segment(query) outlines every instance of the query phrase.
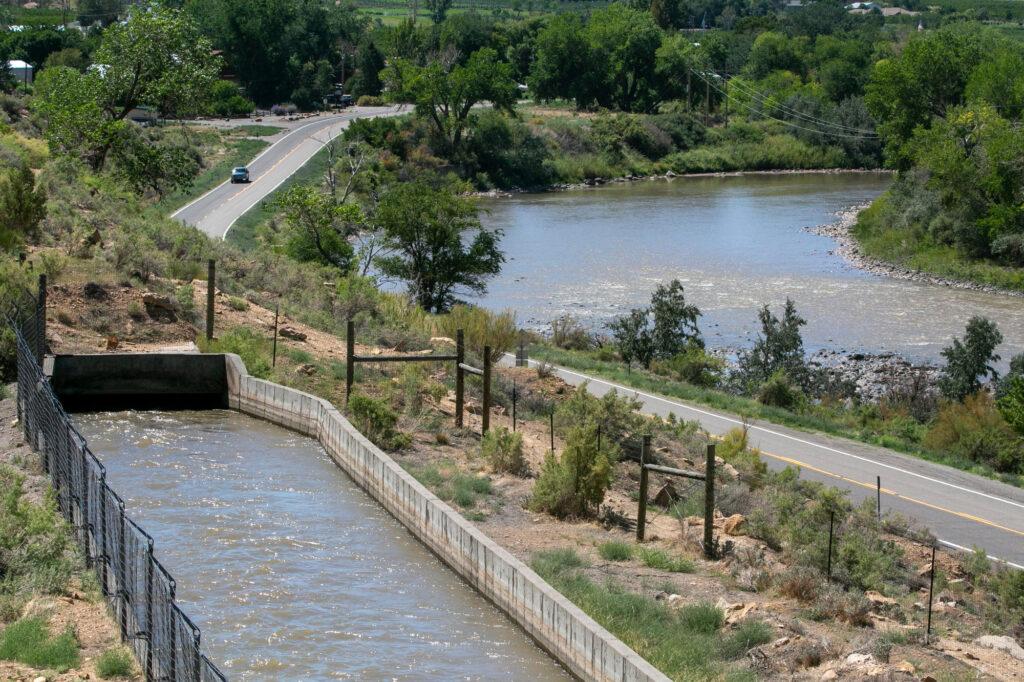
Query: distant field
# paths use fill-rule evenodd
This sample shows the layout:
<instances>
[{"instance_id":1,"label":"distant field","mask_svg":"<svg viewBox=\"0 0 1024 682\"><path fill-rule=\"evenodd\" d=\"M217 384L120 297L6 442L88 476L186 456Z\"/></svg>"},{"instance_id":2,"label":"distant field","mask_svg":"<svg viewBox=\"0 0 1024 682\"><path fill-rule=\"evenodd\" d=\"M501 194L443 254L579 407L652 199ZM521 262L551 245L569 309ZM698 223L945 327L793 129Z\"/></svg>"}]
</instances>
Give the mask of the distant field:
<instances>
[{"instance_id":1,"label":"distant field","mask_svg":"<svg viewBox=\"0 0 1024 682\"><path fill-rule=\"evenodd\" d=\"M473 0L464 2L454 2L449 14L459 14L473 11L485 15L500 15L518 17L535 16L553 12L570 11L582 11L607 5L610 0ZM410 16L413 3L408 0L356 0L355 4L362 14L380 19L383 23L390 24L397 23ZM430 15L424 0L417 4L417 19L429 21Z\"/></svg>"}]
</instances>

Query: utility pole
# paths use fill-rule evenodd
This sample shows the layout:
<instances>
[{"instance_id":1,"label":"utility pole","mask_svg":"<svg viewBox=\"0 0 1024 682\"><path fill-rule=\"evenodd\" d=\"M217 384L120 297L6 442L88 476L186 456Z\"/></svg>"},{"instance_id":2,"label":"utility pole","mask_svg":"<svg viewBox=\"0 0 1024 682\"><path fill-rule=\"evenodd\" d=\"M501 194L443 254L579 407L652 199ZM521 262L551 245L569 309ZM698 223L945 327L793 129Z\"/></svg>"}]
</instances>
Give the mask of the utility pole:
<instances>
[{"instance_id":1,"label":"utility pole","mask_svg":"<svg viewBox=\"0 0 1024 682\"><path fill-rule=\"evenodd\" d=\"M710 82L708 77L705 72L704 77L706 87L706 91L704 113L704 123L705 127L709 127L709 119L710 97Z\"/></svg>"},{"instance_id":2,"label":"utility pole","mask_svg":"<svg viewBox=\"0 0 1024 682\"><path fill-rule=\"evenodd\" d=\"M724 100L725 128L728 128L729 122L729 112L728 77L727 75L723 77L724 87Z\"/></svg>"},{"instance_id":3,"label":"utility pole","mask_svg":"<svg viewBox=\"0 0 1024 682\"><path fill-rule=\"evenodd\" d=\"M692 69L688 66L686 77L686 87L687 107L687 111L692 111L693 107L692 98L691 81L692 73Z\"/></svg>"}]
</instances>

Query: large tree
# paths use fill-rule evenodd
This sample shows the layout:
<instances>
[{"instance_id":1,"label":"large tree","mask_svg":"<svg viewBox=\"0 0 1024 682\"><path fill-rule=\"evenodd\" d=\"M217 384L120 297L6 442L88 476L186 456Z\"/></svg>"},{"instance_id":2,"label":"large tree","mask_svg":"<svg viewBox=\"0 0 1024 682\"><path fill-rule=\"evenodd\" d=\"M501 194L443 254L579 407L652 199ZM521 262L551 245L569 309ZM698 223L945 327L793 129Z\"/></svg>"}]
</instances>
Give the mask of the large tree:
<instances>
[{"instance_id":1,"label":"large tree","mask_svg":"<svg viewBox=\"0 0 1024 682\"><path fill-rule=\"evenodd\" d=\"M486 48L473 53L463 65L457 62L457 54L449 54L437 57L424 67L400 59L383 73L395 97L415 102L417 114L430 122L434 134L444 152L457 158L475 106L485 102L496 108L511 112L517 96L517 86L511 75L511 66L499 60L494 49Z\"/></svg>"},{"instance_id":2,"label":"large tree","mask_svg":"<svg viewBox=\"0 0 1024 682\"><path fill-rule=\"evenodd\" d=\"M596 66L606 74L604 85L600 91L598 101L605 105L613 105L625 111L652 109L656 103L655 55L661 43L662 33L649 12L633 10L624 5L616 3L593 13L587 28L591 56Z\"/></svg>"},{"instance_id":3,"label":"large tree","mask_svg":"<svg viewBox=\"0 0 1024 682\"><path fill-rule=\"evenodd\" d=\"M435 188L422 180L396 185L384 195L376 212L375 221L383 233L385 245L389 253L376 259L377 266L383 275L407 282L410 294L420 306L429 311L440 312L449 309L463 292L482 294L486 291L487 280L500 272L504 257L498 246L501 232L484 229L479 222L475 205L470 199L457 195L449 187Z\"/></svg>"}]
</instances>

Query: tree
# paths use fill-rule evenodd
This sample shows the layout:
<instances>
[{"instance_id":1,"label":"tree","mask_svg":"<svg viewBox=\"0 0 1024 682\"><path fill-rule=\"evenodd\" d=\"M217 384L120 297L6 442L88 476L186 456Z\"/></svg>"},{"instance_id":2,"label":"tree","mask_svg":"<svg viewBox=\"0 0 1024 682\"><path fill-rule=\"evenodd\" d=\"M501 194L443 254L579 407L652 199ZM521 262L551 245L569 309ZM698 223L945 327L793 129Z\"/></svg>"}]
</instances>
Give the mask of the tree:
<instances>
[{"instance_id":1,"label":"tree","mask_svg":"<svg viewBox=\"0 0 1024 682\"><path fill-rule=\"evenodd\" d=\"M361 211L354 204L338 204L332 196L310 185L299 185L285 191L275 203L283 211L289 232L286 236L285 250L292 257L301 262L314 262L335 267L347 273L353 265L354 250L348 240L355 234L364 221Z\"/></svg>"},{"instance_id":2,"label":"tree","mask_svg":"<svg viewBox=\"0 0 1024 682\"><path fill-rule=\"evenodd\" d=\"M595 72L595 65L591 59L590 45L586 38L582 21L576 14L566 13L555 16L537 35L534 59L530 69L528 84L536 100L563 98L575 100L577 107L582 108L590 104L597 97L599 77Z\"/></svg>"},{"instance_id":3,"label":"tree","mask_svg":"<svg viewBox=\"0 0 1024 682\"><path fill-rule=\"evenodd\" d=\"M954 338L951 346L944 349L941 353L947 362L939 379L939 388L946 398L959 402L980 389L981 379L990 376L994 381L998 379L998 374L993 365L1001 358L994 350L1004 340L995 322L982 317L974 316L968 322L963 341Z\"/></svg>"},{"instance_id":4,"label":"tree","mask_svg":"<svg viewBox=\"0 0 1024 682\"><path fill-rule=\"evenodd\" d=\"M774 315L766 303L758 314L761 327L761 332L751 350L740 354L739 363L741 373L746 377L748 382L758 386L766 382L780 372L801 386L807 384L808 376L800 328L807 322L797 314L794 302L787 298L781 320Z\"/></svg>"},{"instance_id":5,"label":"tree","mask_svg":"<svg viewBox=\"0 0 1024 682\"><path fill-rule=\"evenodd\" d=\"M751 78L759 80L764 78L774 71L779 70L788 71L802 75L806 72L806 66L802 55L806 52L806 39L792 39L780 33L769 31L759 35L753 44L747 65L747 71Z\"/></svg>"},{"instance_id":6,"label":"tree","mask_svg":"<svg viewBox=\"0 0 1024 682\"><path fill-rule=\"evenodd\" d=\"M0 173L0 250L10 250L20 245L25 239L33 236L46 213L45 205L46 197L43 187L37 187L32 170L24 163Z\"/></svg>"},{"instance_id":7,"label":"tree","mask_svg":"<svg viewBox=\"0 0 1024 682\"><path fill-rule=\"evenodd\" d=\"M464 65L457 64L453 54L437 59L426 66L418 66L402 59L384 71L384 78L398 98L406 98L415 103L417 114L428 121L445 152L454 156L458 155L474 106L482 102L489 102L493 107L511 112L517 96L516 83L511 79L511 66L500 61L494 49L486 48L473 53Z\"/></svg>"},{"instance_id":8,"label":"tree","mask_svg":"<svg viewBox=\"0 0 1024 682\"><path fill-rule=\"evenodd\" d=\"M410 295L427 311L440 312L447 310L457 301L457 296L463 289L480 295L485 292L487 280L500 272L504 257L499 248L501 232L483 229L478 219L476 206L471 200L456 194L448 187L436 189L421 180L397 185L384 194L376 212L375 221L383 233L385 246L392 254L376 258L377 265L383 275L400 279L408 283Z\"/></svg>"},{"instance_id":9,"label":"tree","mask_svg":"<svg viewBox=\"0 0 1024 682\"><path fill-rule=\"evenodd\" d=\"M116 21L124 6L123 0L78 0L77 5L78 11L77 20L84 26L88 26L98 22L104 25L110 24Z\"/></svg>"},{"instance_id":10,"label":"tree","mask_svg":"<svg viewBox=\"0 0 1024 682\"><path fill-rule=\"evenodd\" d=\"M613 105L624 111L646 111L652 109L657 103L655 75L656 53L661 44L662 34L650 13L631 9L622 4L614 3L605 8L594 12L587 27L587 34L590 45L590 54L599 73L607 74L598 95L598 101L606 105Z\"/></svg>"},{"instance_id":11,"label":"tree","mask_svg":"<svg viewBox=\"0 0 1024 682\"><path fill-rule=\"evenodd\" d=\"M348 90L357 97L365 95L372 96L380 95L383 86L380 77L380 72L385 68L386 63L383 55L369 36L365 36L360 42L356 50L355 65L356 69Z\"/></svg>"},{"instance_id":12,"label":"tree","mask_svg":"<svg viewBox=\"0 0 1024 682\"><path fill-rule=\"evenodd\" d=\"M430 12L431 20L435 25L440 24L445 21L446 15L452 4L452 0L426 0L426 4Z\"/></svg>"},{"instance_id":13,"label":"tree","mask_svg":"<svg viewBox=\"0 0 1024 682\"><path fill-rule=\"evenodd\" d=\"M619 348L619 352L628 369L634 361L645 368L649 367L654 355L654 348L648 309L632 309L629 314L617 318L611 322L610 328Z\"/></svg>"},{"instance_id":14,"label":"tree","mask_svg":"<svg viewBox=\"0 0 1024 682\"><path fill-rule=\"evenodd\" d=\"M612 480L613 466L617 458L617 451L606 438L598 445L597 424L587 423L572 427L566 438L566 446L560 457L552 451L546 456L529 504L531 509L548 513L561 518L586 516L599 507Z\"/></svg>"},{"instance_id":15,"label":"tree","mask_svg":"<svg viewBox=\"0 0 1024 682\"><path fill-rule=\"evenodd\" d=\"M703 348L704 344L697 325L701 312L696 306L685 302L684 287L678 279L674 279L668 286L659 284L652 296L650 310L654 319L652 338L655 358L670 358L684 351L690 347Z\"/></svg>"}]
</instances>

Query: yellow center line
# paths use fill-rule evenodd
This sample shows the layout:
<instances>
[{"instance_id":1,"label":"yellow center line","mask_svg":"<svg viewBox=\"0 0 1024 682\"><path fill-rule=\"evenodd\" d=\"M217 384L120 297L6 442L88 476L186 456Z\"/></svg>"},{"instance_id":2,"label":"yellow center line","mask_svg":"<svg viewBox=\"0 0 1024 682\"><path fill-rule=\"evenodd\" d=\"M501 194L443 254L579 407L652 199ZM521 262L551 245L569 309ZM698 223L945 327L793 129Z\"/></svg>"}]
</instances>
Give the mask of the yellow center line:
<instances>
[{"instance_id":1,"label":"yellow center line","mask_svg":"<svg viewBox=\"0 0 1024 682\"><path fill-rule=\"evenodd\" d=\"M881 487L881 492L894 497L938 511L947 513L974 522L1024 537L1024 531L1007 527L986 519L966 513L953 510L901 494L893 490ZM789 464L871 490L876 490L878 484L866 483L810 465L795 459L765 451L759 450L761 454Z\"/></svg>"}]
</instances>

